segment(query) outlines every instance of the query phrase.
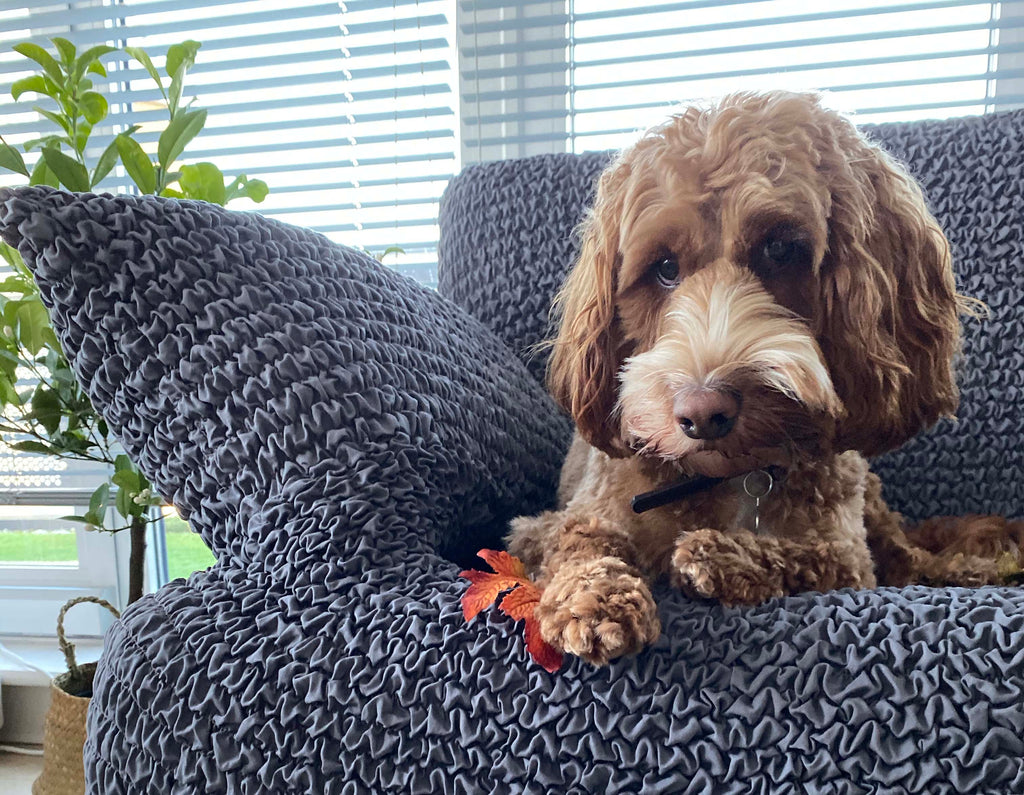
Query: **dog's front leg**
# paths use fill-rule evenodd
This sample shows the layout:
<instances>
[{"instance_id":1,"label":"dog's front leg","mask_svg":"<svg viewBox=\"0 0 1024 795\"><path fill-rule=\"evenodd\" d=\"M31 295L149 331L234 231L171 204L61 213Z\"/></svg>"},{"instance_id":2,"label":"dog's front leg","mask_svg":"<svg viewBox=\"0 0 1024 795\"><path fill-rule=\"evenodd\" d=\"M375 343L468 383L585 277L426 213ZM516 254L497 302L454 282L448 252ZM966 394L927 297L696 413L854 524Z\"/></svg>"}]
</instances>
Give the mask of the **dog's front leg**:
<instances>
[{"instance_id":1,"label":"dog's front leg","mask_svg":"<svg viewBox=\"0 0 1024 795\"><path fill-rule=\"evenodd\" d=\"M549 512L538 517L517 519L513 522L508 544L510 552L523 558L528 567L536 571L543 591L536 613L543 638L558 649L579 656L596 665L607 664L611 659L638 651L656 640L660 633L660 622L648 584L636 566L634 547L627 534L610 521L593 517L579 517L560 512Z\"/></svg>"},{"instance_id":2,"label":"dog's front leg","mask_svg":"<svg viewBox=\"0 0 1024 795\"><path fill-rule=\"evenodd\" d=\"M851 545L843 542L801 540L754 534L746 530L728 533L707 529L684 533L678 540L673 557L672 578L674 584L686 591L704 597L717 599L727 605L756 605L775 597L807 591L823 591L846 587L872 587L876 584L869 568L858 564L860 557L852 553Z\"/></svg>"}]
</instances>

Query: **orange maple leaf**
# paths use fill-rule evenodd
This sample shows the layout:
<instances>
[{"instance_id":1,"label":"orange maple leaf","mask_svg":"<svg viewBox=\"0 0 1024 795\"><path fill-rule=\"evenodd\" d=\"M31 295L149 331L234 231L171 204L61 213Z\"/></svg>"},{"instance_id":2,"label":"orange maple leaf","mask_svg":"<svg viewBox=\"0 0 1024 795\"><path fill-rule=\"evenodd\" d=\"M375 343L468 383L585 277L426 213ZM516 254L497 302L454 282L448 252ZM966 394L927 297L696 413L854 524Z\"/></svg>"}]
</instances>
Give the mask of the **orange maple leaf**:
<instances>
[{"instance_id":1,"label":"orange maple leaf","mask_svg":"<svg viewBox=\"0 0 1024 795\"><path fill-rule=\"evenodd\" d=\"M527 649L533 659L549 672L556 672L562 665L562 654L541 637L539 622L533 617L542 592L527 575L522 561L506 552L484 549L477 553L494 569L494 573L475 570L464 570L458 575L467 579L472 583L461 599L465 619L469 621L500 598L499 610L512 618L525 621L524 632Z\"/></svg>"}]
</instances>

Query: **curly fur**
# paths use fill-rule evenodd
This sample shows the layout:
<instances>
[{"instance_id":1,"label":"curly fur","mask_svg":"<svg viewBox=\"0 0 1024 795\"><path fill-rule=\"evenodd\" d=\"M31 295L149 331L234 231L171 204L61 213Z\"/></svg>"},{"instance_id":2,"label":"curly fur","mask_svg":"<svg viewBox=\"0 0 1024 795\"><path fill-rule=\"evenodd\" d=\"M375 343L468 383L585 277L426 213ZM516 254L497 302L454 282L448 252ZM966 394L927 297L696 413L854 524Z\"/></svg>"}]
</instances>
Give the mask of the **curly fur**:
<instances>
[{"instance_id":1,"label":"curly fur","mask_svg":"<svg viewBox=\"0 0 1024 795\"><path fill-rule=\"evenodd\" d=\"M546 641L598 664L638 649L658 637L658 618L648 585L662 576L691 593L733 604L751 604L798 591L916 582L974 584L997 581L1009 554L1019 565L1024 532L1004 522L978 519L926 526L908 536L899 516L888 510L864 457L891 449L956 409L958 396L951 362L959 348L959 314L969 303L956 293L948 243L914 182L901 167L811 94L733 94L714 106L689 108L647 133L604 172L582 231L581 253L555 302L560 321L549 368L549 389L576 422L578 433L563 470L559 510L513 521L508 546L536 573L545 589L537 612ZM684 430L678 405L698 393L728 394L739 413L721 438L694 438ZM685 473L726 478L711 490L638 516L629 511L630 497L676 480ZM759 508L760 533L752 532L752 500L742 488L742 474L768 467L783 476ZM678 268L673 281L657 276L657 264L667 259ZM772 257L780 244L790 254Z\"/></svg>"}]
</instances>

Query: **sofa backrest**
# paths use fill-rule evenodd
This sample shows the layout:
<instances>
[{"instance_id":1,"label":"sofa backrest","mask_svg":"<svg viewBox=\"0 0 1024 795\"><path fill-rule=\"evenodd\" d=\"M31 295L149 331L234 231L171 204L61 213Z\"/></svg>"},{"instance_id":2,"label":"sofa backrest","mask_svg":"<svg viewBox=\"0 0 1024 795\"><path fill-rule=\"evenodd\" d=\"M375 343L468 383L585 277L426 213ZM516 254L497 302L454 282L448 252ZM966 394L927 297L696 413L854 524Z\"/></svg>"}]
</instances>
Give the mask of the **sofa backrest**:
<instances>
[{"instance_id":1,"label":"sofa backrest","mask_svg":"<svg viewBox=\"0 0 1024 795\"><path fill-rule=\"evenodd\" d=\"M883 479L890 503L913 520L940 514L987 513L1024 517L1024 110L977 117L868 126L864 131L904 163L920 181L931 206L952 243L960 292L985 301L992 311L986 319L965 318L963 357L960 367L961 404L957 421L945 420L899 449L872 462ZM548 155L471 166L452 181L441 202L438 290L490 326L527 364L536 376L542 379L547 356L533 347L549 334L549 304L577 251L576 228L610 153Z\"/></svg>"},{"instance_id":2,"label":"sofa backrest","mask_svg":"<svg viewBox=\"0 0 1024 795\"><path fill-rule=\"evenodd\" d=\"M576 228L591 200L597 178L608 163L613 153L598 152L581 154L558 154L492 162L468 167L451 181L441 200L438 281L438 290L489 326L524 361L537 378L542 380L548 353L536 351L535 346L549 336L549 312L552 300L578 250Z\"/></svg>"}]
</instances>

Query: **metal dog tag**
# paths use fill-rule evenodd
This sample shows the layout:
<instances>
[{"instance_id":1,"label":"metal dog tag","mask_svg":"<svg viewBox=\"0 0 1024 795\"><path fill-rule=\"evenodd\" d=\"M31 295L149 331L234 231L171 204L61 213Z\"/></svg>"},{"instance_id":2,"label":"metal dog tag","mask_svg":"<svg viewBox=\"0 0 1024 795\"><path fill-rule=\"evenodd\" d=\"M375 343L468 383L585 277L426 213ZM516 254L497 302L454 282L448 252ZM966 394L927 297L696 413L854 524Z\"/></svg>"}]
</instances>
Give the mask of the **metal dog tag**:
<instances>
[{"instance_id":1,"label":"metal dog tag","mask_svg":"<svg viewBox=\"0 0 1024 795\"><path fill-rule=\"evenodd\" d=\"M754 499L754 524L753 531L756 535L760 532L759 511L760 501L772 491L774 481L772 475L765 469L749 472L743 479L743 489L748 496Z\"/></svg>"}]
</instances>

